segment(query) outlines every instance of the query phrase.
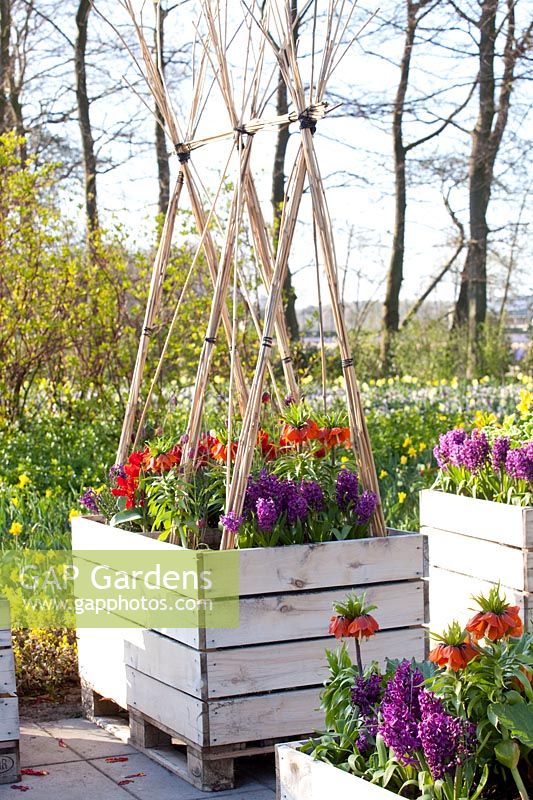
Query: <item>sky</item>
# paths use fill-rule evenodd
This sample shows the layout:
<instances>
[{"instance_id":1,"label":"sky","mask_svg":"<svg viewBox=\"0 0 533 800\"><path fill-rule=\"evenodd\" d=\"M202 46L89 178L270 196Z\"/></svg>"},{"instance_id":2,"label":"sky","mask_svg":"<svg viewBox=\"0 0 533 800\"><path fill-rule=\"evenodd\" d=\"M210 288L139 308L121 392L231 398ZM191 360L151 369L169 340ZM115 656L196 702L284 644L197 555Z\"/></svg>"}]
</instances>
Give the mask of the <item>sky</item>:
<instances>
[{"instance_id":1,"label":"sky","mask_svg":"<svg viewBox=\"0 0 533 800\"><path fill-rule=\"evenodd\" d=\"M402 30L382 29L384 17L399 4L385 0L378 14L370 4L357 10L358 24L366 23L366 28L346 54L329 84L329 97L334 104L339 94L349 101L320 123L314 139L334 226L339 270L346 269L345 300L381 299L392 239L394 208L389 104L396 89L402 41ZM441 192L450 190L450 203L463 223L467 223L468 198L464 181L454 188L456 176L464 177L475 111L475 104L459 117L461 126L448 129L442 136L414 151L410 169L413 181L409 192L405 274L402 296L407 299L416 297L451 255L454 230L444 206ZM141 143L123 165L98 176L99 199L108 221L116 220L130 232L132 243L141 244L150 240L157 197L154 154L151 145L153 118L128 84L135 82L131 56L120 42L116 77L124 86L120 103L94 102L91 112L98 129L114 130L131 108L132 120ZM464 99L477 63L467 55L473 44L467 35L448 26L444 15L438 43L424 44L413 56L411 99L420 121L407 120L406 141L426 134L438 118ZM316 304L317 294L309 196L305 196L290 261L299 308ZM275 134L265 130L254 137L252 165L266 220L271 220L270 187ZM490 215L495 241L509 238L504 226L517 219L524 192L524 179L511 180L509 168L502 179L518 187L511 197L493 198ZM217 186L228 155L228 143L212 144L195 152L192 159L198 174L210 192ZM169 49L192 40L200 3L184 3L168 17L165 34ZM215 84L208 98L196 135L209 134L228 128L228 118ZM246 37L242 29L227 52L237 97L241 96ZM191 81L171 79L171 95L181 123L190 104ZM533 140L531 97L522 88L515 99L521 116L520 138ZM101 0L97 7L119 31L126 31L120 3ZM525 275L519 284L519 291L532 292L531 251L524 236L521 255ZM431 298L452 303L458 275L444 281ZM237 0L230 0L229 31L239 23L244 9ZM292 125L286 168L288 172L298 145L298 125ZM497 297L504 268L493 259L494 278L488 293ZM374 115L345 116L353 102L374 108ZM116 44L117 33L99 17L100 35ZM310 27L302 27L301 53L310 52ZM521 215L524 224L532 220L531 192ZM80 196L74 192L69 202L72 213L80 213ZM516 142L506 142L503 156L511 162ZM112 141L104 146L116 157L121 145ZM497 244L503 259L509 255L508 241ZM226 177L231 181L236 174L236 160L232 160ZM324 20L318 20L316 42L320 41ZM302 58L303 71L309 75L310 58ZM268 75L274 62L272 54L267 53ZM526 165L516 162L513 171L525 171ZM317 0L320 12L326 8L326 0ZM150 4L144 4L145 19L149 20ZM171 167L175 176L179 164L174 157ZM524 0L523 7L533 10L531 0ZM420 105L422 95L435 95ZM89 68L98 71L97 62Z\"/></svg>"}]
</instances>

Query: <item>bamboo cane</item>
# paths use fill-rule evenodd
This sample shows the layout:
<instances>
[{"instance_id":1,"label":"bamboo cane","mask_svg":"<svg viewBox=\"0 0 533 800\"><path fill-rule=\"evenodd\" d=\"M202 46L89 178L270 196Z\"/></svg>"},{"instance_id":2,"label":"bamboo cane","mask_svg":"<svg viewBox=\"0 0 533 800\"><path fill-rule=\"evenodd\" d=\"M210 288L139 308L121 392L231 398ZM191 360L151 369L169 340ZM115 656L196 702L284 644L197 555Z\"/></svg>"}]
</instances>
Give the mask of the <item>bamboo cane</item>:
<instances>
[{"instance_id":1,"label":"bamboo cane","mask_svg":"<svg viewBox=\"0 0 533 800\"><path fill-rule=\"evenodd\" d=\"M177 208L183 185L183 175L180 170L167 210L158 248L154 262L142 330L124 418L116 459L116 463L123 463L126 458L131 442L147 355L149 339L160 304L163 284L166 272L171 245Z\"/></svg>"}]
</instances>

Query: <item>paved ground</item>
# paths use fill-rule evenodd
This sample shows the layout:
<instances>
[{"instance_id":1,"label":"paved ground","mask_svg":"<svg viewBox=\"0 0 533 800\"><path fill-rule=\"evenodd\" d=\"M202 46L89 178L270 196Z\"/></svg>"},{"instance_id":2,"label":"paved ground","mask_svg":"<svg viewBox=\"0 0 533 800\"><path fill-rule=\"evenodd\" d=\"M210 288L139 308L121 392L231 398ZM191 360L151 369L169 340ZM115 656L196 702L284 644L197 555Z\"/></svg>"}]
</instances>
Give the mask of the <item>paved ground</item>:
<instances>
[{"instance_id":1,"label":"paved ground","mask_svg":"<svg viewBox=\"0 0 533 800\"><path fill-rule=\"evenodd\" d=\"M42 776L23 775L20 783L14 786L30 787L27 791L14 789L11 785L0 786L0 800L13 800L19 794L24 794L30 800L125 800L132 797L138 800L197 800L208 797L235 800L275 800L274 756L237 760L237 789L212 794L201 792L107 732L83 719L66 719L52 722L26 723L21 725L21 767L47 771L48 775ZM110 758L122 757L128 760L109 762ZM127 778L138 773L145 773L141 776ZM120 786L123 779L131 782Z\"/></svg>"}]
</instances>

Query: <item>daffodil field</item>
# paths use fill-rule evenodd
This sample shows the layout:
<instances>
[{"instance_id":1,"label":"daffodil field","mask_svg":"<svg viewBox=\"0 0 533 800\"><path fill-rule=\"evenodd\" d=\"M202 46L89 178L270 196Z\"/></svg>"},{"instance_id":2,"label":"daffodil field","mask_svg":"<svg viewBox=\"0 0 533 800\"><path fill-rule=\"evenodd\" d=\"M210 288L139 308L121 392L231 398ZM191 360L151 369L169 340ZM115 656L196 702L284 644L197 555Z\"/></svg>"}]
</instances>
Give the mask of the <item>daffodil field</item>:
<instances>
[{"instance_id":1,"label":"daffodil field","mask_svg":"<svg viewBox=\"0 0 533 800\"><path fill-rule=\"evenodd\" d=\"M69 542L69 518L83 512L78 499L88 485L98 491L106 482L109 468L113 463L122 410L101 399L78 400L64 387L59 391L43 383L30 404L23 421L1 425L2 459L0 470L0 542L3 549L16 547L65 548ZM372 380L362 384L361 389L374 451L387 524L391 527L406 530L418 530L418 491L434 484L437 466L432 451L440 434L454 427L478 425L513 414L520 415L533 409L533 378L518 374L503 384L487 377L468 382L437 380L428 382L409 376ZM187 410L186 396L171 394L158 408L157 425L163 424L178 433L184 429ZM302 390L311 402L321 391L313 382L304 380ZM328 399L332 407L341 402L343 386L336 382ZM217 420L213 410L213 426Z\"/></svg>"}]
</instances>

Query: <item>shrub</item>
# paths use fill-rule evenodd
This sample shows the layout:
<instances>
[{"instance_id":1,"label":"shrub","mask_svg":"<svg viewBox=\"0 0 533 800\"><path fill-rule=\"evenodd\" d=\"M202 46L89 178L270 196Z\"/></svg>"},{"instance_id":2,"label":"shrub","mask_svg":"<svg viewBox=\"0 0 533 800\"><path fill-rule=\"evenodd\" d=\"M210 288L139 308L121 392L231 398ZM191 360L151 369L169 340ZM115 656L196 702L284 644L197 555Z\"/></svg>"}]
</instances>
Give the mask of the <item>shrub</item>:
<instances>
[{"instance_id":1,"label":"shrub","mask_svg":"<svg viewBox=\"0 0 533 800\"><path fill-rule=\"evenodd\" d=\"M75 631L64 629L13 629L13 645L16 667L17 689L19 696L28 697L43 695L57 696L66 687L78 684L77 648Z\"/></svg>"}]
</instances>

